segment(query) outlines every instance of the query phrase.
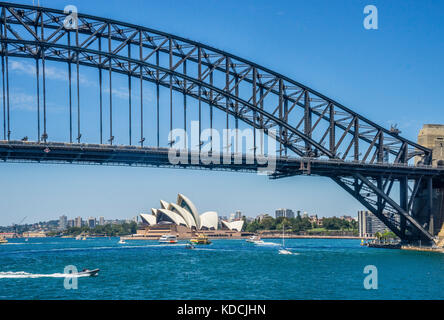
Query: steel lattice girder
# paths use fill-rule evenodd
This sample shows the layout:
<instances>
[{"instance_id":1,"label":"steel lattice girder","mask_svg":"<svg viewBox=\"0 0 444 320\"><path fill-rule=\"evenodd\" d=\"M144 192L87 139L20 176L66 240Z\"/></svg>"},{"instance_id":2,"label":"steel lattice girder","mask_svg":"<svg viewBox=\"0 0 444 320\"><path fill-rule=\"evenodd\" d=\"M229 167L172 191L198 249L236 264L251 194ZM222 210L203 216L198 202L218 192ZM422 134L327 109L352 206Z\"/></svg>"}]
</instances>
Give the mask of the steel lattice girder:
<instances>
[{"instance_id":1,"label":"steel lattice girder","mask_svg":"<svg viewBox=\"0 0 444 320\"><path fill-rule=\"evenodd\" d=\"M66 30L63 25L66 14L59 10L4 3L0 3L2 10L2 56L35 58L65 62L109 70L155 83L200 100L216 107L256 128L263 129L267 132L276 127L277 139L282 145L300 156L311 156L345 160L349 157L363 163L384 162L384 155L392 154L391 163L407 162L414 156L420 156L425 164L430 164L431 150L401 137L395 132L385 129L327 97L293 80L246 60L199 43L158 31L108 19L79 14L79 28L75 30ZM131 48L139 48L139 57L135 58L128 54ZM74 45L66 40L71 33L76 40ZM179 67L185 65L187 72L179 71ZM164 59L157 57L156 62L151 62L157 55L162 55ZM109 45L100 46L104 39Z\"/></svg>"},{"instance_id":2,"label":"steel lattice girder","mask_svg":"<svg viewBox=\"0 0 444 320\"><path fill-rule=\"evenodd\" d=\"M374 214L392 231L403 240L425 240L433 243L434 239L433 235L426 230L414 219L412 209L413 203L418 191L419 186L423 177L412 179L415 188L411 189L408 186L408 177L401 178L390 175L369 178L357 173L350 177L338 176L330 176L334 181L354 197L370 211ZM395 198L391 195L395 183L399 183L399 190L400 194L398 200L394 200ZM405 181L404 188L401 181Z\"/></svg>"}]
</instances>

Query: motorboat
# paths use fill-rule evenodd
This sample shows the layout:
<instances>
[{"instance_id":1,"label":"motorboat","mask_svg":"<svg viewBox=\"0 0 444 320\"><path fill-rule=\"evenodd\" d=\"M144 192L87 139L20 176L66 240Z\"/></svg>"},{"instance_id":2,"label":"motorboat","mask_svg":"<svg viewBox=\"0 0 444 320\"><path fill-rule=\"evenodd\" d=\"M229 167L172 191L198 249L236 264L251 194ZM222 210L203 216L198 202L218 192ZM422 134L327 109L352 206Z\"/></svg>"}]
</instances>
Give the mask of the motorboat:
<instances>
[{"instance_id":1,"label":"motorboat","mask_svg":"<svg viewBox=\"0 0 444 320\"><path fill-rule=\"evenodd\" d=\"M168 234L166 235L162 235L159 239L159 243L165 243L172 244L177 243L177 236L175 235Z\"/></svg>"},{"instance_id":2,"label":"motorboat","mask_svg":"<svg viewBox=\"0 0 444 320\"><path fill-rule=\"evenodd\" d=\"M83 269L82 271L77 273L78 275L83 276L89 276L93 277L98 275L98 271L99 273L100 269L95 269L91 270L87 269Z\"/></svg>"},{"instance_id":3,"label":"motorboat","mask_svg":"<svg viewBox=\"0 0 444 320\"><path fill-rule=\"evenodd\" d=\"M286 249L280 249L279 252L279 254L286 255L291 255L294 253Z\"/></svg>"},{"instance_id":4,"label":"motorboat","mask_svg":"<svg viewBox=\"0 0 444 320\"><path fill-rule=\"evenodd\" d=\"M119 242L117 243L121 244L125 244L127 243L123 240L125 239L120 238Z\"/></svg>"},{"instance_id":5,"label":"motorboat","mask_svg":"<svg viewBox=\"0 0 444 320\"><path fill-rule=\"evenodd\" d=\"M264 242L263 240L260 240L252 242L256 245L265 246L279 246L279 244L272 242Z\"/></svg>"},{"instance_id":6,"label":"motorboat","mask_svg":"<svg viewBox=\"0 0 444 320\"><path fill-rule=\"evenodd\" d=\"M186 243L185 249L195 249L195 247L192 243L188 243L187 245Z\"/></svg>"},{"instance_id":7,"label":"motorboat","mask_svg":"<svg viewBox=\"0 0 444 320\"><path fill-rule=\"evenodd\" d=\"M261 240L259 236L254 235L250 237L245 241L248 242L253 243L257 241Z\"/></svg>"},{"instance_id":8,"label":"motorboat","mask_svg":"<svg viewBox=\"0 0 444 320\"><path fill-rule=\"evenodd\" d=\"M8 239L7 241L6 238L2 236L0 236L0 244L4 244L8 243Z\"/></svg>"},{"instance_id":9,"label":"motorboat","mask_svg":"<svg viewBox=\"0 0 444 320\"><path fill-rule=\"evenodd\" d=\"M207 245L211 244L211 242L205 234L200 234L196 237L191 239L190 242L193 244L203 245Z\"/></svg>"}]
</instances>

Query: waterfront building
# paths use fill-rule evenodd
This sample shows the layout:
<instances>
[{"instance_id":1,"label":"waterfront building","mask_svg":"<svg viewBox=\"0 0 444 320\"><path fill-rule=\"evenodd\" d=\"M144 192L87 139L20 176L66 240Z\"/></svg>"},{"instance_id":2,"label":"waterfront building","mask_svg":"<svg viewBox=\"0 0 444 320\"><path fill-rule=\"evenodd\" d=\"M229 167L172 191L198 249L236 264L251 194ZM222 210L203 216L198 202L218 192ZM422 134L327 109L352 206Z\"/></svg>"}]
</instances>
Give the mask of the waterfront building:
<instances>
[{"instance_id":1,"label":"waterfront building","mask_svg":"<svg viewBox=\"0 0 444 320\"><path fill-rule=\"evenodd\" d=\"M103 226L104 224L105 226L105 220L103 216L100 216L99 219L99 225Z\"/></svg>"},{"instance_id":2,"label":"waterfront building","mask_svg":"<svg viewBox=\"0 0 444 320\"><path fill-rule=\"evenodd\" d=\"M349 222L351 222L355 220L353 217L345 215L341 216L340 218Z\"/></svg>"},{"instance_id":3,"label":"waterfront building","mask_svg":"<svg viewBox=\"0 0 444 320\"><path fill-rule=\"evenodd\" d=\"M87 226L90 228L95 228L96 224L96 219L92 217L91 217L89 218L88 218L87 222Z\"/></svg>"},{"instance_id":4,"label":"waterfront building","mask_svg":"<svg viewBox=\"0 0 444 320\"><path fill-rule=\"evenodd\" d=\"M309 217L309 219L312 225L317 225L318 227L322 227L323 225L323 218L318 218L318 216L317 215L313 215Z\"/></svg>"},{"instance_id":5,"label":"waterfront building","mask_svg":"<svg viewBox=\"0 0 444 320\"><path fill-rule=\"evenodd\" d=\"M152 208L150 214L142 212L139 216L141 220L142 226L137 230L137 234L132 237L147 239L158 238L164 234L173 234L181 239L185 239L194 237L200 233L204 233L210 237L241 237L240 232L244 224L243 220L229 222L225 219L221 219L216 211L210 211L199 214L195 205L187 197L182 194L178 194L177 201L170 203L160 199L160 208Z\"/></svg>"},{"instance_id":6,"label":"waterfront building","mask_svg":"<svg viewBox=\"0 0 444 320\"><path fill-rule=\"evenodd\" d=\"M275 212L275 217L278 218L282 217L287 218L294 218L295 216L294 212L290 209L286 209L282 208L281 209L277 209Z\"/></svg>"},{"instance_id":7,"label":"waterfront building","mask_svg":"<svg viewBox=\"0 0 444 320\"><path fill-rule=\"evenodd\" d=\"M43 231L33 231L35 232L30 231L29 232L25 232L21 235L24 237L29 238L42 238L46 237L46 233Z\"/></svg>"},{"instance_id":8,"label":"waterfront building","mask_svg":"<svg viewBox=\"0 0 444 320\"><path fill-rule=\"evenodd\" d=\"M76 218L75 221L75 227L81 228L83 224L83 221L81 217L80 216Z\"/></svg>"},{"instance_id":9,"label":"waterfront building","mask_svg":"<svg viewBox=\"0 0 444 320\"><path fill-rule=\"evenodd\" d=\"M224 228L224 227L229 230L234 230L239 232L242 231L243 226L244 222L243 220L231 221L232 222L222 220L222 228Z\"/></svg>"},{"instance_id":10,"label":"waterfront building","mask_svg":"<svg viewBox=\"0 0 444 320\"><path fill-rule=\"evenodd\" d=\"M60 215L59 222L59 229L64 230L67 228L67 216L63 215L61 217Z\"/></svg>"},{"instance_id":11,"label":"waterfront building","mask_svg":"<svg viewBox=\"0 0 444 320\"><path fill-rule=\"evenodd\" d=\"M255 220L259 222L260 222L264 219L267 218L271 218L271 216L265 213L266 214L259 214L256 218Z\"/></svg>"},{"instance_id":12,"label":"waterfront building","mask_svg":"<svg viewBox=\"0 0 444 320\"><path fill-rule=\"evenodd\" d=\"M374 237L377 232L383 233L384 232L389 229L374 215L374 214L368 211L358 211L358 220L359 236L362 237Z\"/></svg>"},{"instance_id":13,"label":"waterfront building","mask_svg":"<svg viewBox=\"0 0 444 320\"><path fill-rule=\"evenodd\" d=\"M17 234L12 232L8 232L4 233L0 233L0 237L3 237L7 239L12 238L16 238L17 236Z\"/></svg>"},{"instance_id":14,"label":"waterfront building","mask_svg":"<svg viewBox=\"0 0 444 320\"><path fill-rule=\"evenodd\" d=\"M217 212L213 211L204 212L203 214L199 215L196 206L187 197L182 194L178 194L176 203L169 203L160 199L160 209L151 208L151 214L139 214L143 224L150 226L157 225L174 225L183 226L190 229L197 230L218 230L219 220ZM243 222L241 219L240 223L235 224L222 224L228 228L232 227L237 230L241 222L243 226Z\"/></svg>"}]
</instances>

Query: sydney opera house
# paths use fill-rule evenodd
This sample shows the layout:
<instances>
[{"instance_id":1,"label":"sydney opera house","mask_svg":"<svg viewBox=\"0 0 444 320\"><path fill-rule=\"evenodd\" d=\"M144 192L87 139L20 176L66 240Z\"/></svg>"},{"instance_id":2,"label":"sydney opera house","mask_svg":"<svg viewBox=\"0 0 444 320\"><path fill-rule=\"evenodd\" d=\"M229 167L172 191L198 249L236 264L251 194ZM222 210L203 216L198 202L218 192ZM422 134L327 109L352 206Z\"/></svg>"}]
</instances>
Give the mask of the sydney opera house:
<instances>
[{"instance_id":1,"label":"sydney opera house","mask_svg":"<svg viewBox=\"0 0 444 320\"><path fill-rule=\"evenodd\" d=\"M187 229L191 232L195 231L196 232L226 230L237 232L241 232L244 222L243 220L227 222L229 221L221 221L219 226L219 220L218 213L214 211L209 211L199 214L195 205L187 197L182 194L178 194L176 203L160 200L160 208L156 209L155 208L151 209L151 214L140 214L141 221L144 226L151 227L151 229L164 229L173 226L175 230L181 229L183 230Z\"/></svg>"}]
</instances>

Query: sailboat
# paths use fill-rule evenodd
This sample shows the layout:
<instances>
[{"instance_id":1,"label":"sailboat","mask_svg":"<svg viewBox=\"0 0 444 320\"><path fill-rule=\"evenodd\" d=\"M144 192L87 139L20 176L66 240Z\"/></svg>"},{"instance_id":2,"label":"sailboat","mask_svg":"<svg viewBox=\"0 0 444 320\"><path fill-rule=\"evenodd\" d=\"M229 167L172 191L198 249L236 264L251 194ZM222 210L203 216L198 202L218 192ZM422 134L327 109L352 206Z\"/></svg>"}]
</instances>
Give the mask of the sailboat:
<instances>
[{"instance_id":1,"label":"sailboat","mask_svg":"<svg viewBox=\"0 0 444 320\"><path fill-rule=\"evenodd\" d=\"M294 254L290 251L286 249L285 248L285 226L283 222L283 227L282 244L282 249L279 250L279 254L287 255L291 255Z\"/></svg>"}]
</instances>

